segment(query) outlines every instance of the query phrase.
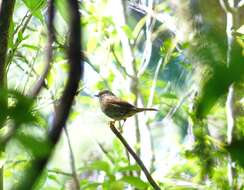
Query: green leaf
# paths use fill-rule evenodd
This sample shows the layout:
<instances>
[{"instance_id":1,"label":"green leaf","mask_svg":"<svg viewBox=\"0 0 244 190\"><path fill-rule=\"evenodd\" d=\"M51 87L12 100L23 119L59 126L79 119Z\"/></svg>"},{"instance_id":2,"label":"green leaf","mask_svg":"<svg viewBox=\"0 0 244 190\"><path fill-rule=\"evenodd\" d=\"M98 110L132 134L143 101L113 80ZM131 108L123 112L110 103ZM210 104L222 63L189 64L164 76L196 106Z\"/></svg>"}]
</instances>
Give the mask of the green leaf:
<instances>
[{"instance_id":1,"label":"green leaf","mask_svg":"<svg viewBox=\"0 0 244 190\"><path fill-rule=\"evenodd\" d=\"M87 43L87 49L86 50L88 54L94 52L96 47L97 47L98 43L97 39L94 37L90 39Z\"/></svg>"},{"instance_id":2,"label":"green leaf","mask_svg":"<svg viewBox=\"0 0 244 190\"><path fill-rule=\"evenodd\" d=\"M160 51L161 55L163 55L164 56L173 45L173 42L171 38L168 39L164 41L162 47L161 45Z\"/></svg>"},{"instance_id":3,"label":"green leaf","mask_svg":"<svg viewBox=\"0 0 244 190\"><path fill-rule=\"evenodd\" d=\"M25 96L16 91L10 91L10 95L12 96L12 101L13 101L12 105L9 106L8 115L9 113L10 118L12 118L18 126L19 125L25 123L30 123L35 121L36 120L34 115L32 112L32 108L34 101L31 97Z\"/></svg>"},{"instance_id":4,"label":"green leaf","mask_svg":"<svg viewBox=\"0 0 244 190\"><path fill-rule=\"evenodd\" d=\"M178 98L175 94L169 93L164 93L162 96L162 97L172 99L177 99Z\"/></svg>"},{"instance_id":5,"label":"green leaf","mask_svg":"<svg viewBox=\"0 0 244 190\"><path fill-rule=\"evenodd\" d=\"M133 39L134 38L133 33L131 29L128 25L124 25L122 28L122 29L126 35L128 39Z\"/></svg>"},{"instance_id":6,"label":"green leaf","mask_svg":"<svg viewBox=\"0 0 244 190\"><path fill-rule=\"evenodd\" d=\"M139 189L146 189L148 186L148 184L140 179L140 178L135 177L131 176L126 176L122 178L121 177L120 181L123 181Z\"/></svg>"},{"instance_id":7,"label":"green leaf","mask_svg":"<svg viewBox=\"0 0 244 190\"><path fill-rule=\"evenodd\" d=\"M141 170L140 167L136 164L134 165L122 166L117 169L117 171L121 172L136 171L140 171Z\"/></svg>"},{"instance_id":8,"label":"green leaf","mask_svg":"<svg viewBox=\"0 0 244 190\"><path fill-rule=\"evenodd\" d=\"M134 38L136 38L142 30L142 29L145 24L146 20L146 16L145 16L142 18L141 19L136 25L134 29L132 34Z\"/></svg>"},{"instance_id":9,"label":"green leaf","mask_svg":"<svg viewBox=\"0 0 244 190\"><path fill-rule=\"evenodd\" d=\"M96 182L89 182L86 180L84 181L83 179L80 183L80 188L83 190L98 190L96 189L103 184Z\"/></svg>"},{"instance_id":10,"label":"green leaf","mask_svg":"<svg viewBox=\"0 0 244 190\"><path fill-rule=\"evenodd\" d=\"M51 174L49 172L48 177L48 179L52 180L59 184L59 181L57 175Z\"/></svg>"},{"instance_id":11,"label":"green leaf","mask_svg":"<svg viewBox=\"0 0 244 190\"><path fill-rule=\"evenodd\" d=\"M124 182L120 181L114 181L110 183L109 189L112 190L124 190L124 186L125 186Z\"/></svg>"},{"instance_id":12,"label":"green leaf","mask_svg":"<svg viewBox=\"0 0 244 190\"><path fill-rule=\"evenodd\" d=\"M35 185L33 189L36 190L42 189L47 179L47 177L48 173L46 169L42 172L41 178L40 176L39 179L37 183Z\"/></svg>"},{"instance_id":13,"label":"green leaf","mask_svg":"<svg viewBox=\"0 0 244 190\"><path fill-rule=\"evenodd\" d=\"M244 167L244 157L243 153L244 147L244 139L240 139L242 140L237 140L232 142L230 145L226 146L227 151L230 153L232 159L238 163L243 169Z\"/></svg>"},{"instance_id":14,"label":"green leaf","mask_svg":"<svg viewBox=\"0 0 244 190\"><path fill-rule=\"evenodd\" d=\"M69 18L68 9L69 8L66 0L57 0L59 1L55 1L55 4L59 13L62 17L64 20L65 21L68 23L69 22Z\"/></svg>"},{"instance_id":15,"label":"green leaf","mask_svg":"<svg viewBox=\"0 0 244 190\"><path fill-rule=\"evenodd\" d=\"M107 173L108 175L110 172L110 165L106 162L101 160L97 160L93 162L87 167L94 169L103 171Z\"/></svg>"},{"instance_id":16,"label":"green leaf","mask_svg":"<svg viewBox=\"0 0 244 190\"><path fill-rule=\"evenodd\" d=\"M235 42L234 42L232 54L232 57L229 68L228 66L219 64L219 65L212 66L213 70L211 76L207 78L205 83L202 88L196 107L196 117L198 118L202 118L206 117L206 116L221 96L227 94L230 85L236 82L240 82L244 80L244 59L242 55L242 50L240 46Z\"/></svg>"},{"instance_id":17,"label":"green leaf","mask_svg":"<svg viewBox=\"0 0 244 190\"><path fill-rule=\"evenodd\" d=\"M34 45L28 44L23 44L22 47L25 47L36 51L40 49L40 47Z\"/></svg>"},{"instance_id":18,"label":"green leaf","mask_svg":"<svg viewBox=\"0 0 244 190\"><path fill-rule=\"evenodd\" d=\"M43 16L41 12L41 9L46 2L46 0L38 0L40 1L32 0L23 0L24 4L27 6L34 16L40 20L42 23L43 19L44 21Z\"/></svg>"},{"instance_id":19,"label":"green leaf","mask_svg":"<svg viewBox=\"0 0 244 190\"><path fill-rule=\"evenodd\" d=\"M25 133L21 131L17 131L16 137L19 142L21 142L25 147L27 149L31 152L33 156L40 158L46 157L50 152L51 150L51 145L48 141L48 140L44 138L40 138L40 137Z\"/></svg>"}]
</instances>

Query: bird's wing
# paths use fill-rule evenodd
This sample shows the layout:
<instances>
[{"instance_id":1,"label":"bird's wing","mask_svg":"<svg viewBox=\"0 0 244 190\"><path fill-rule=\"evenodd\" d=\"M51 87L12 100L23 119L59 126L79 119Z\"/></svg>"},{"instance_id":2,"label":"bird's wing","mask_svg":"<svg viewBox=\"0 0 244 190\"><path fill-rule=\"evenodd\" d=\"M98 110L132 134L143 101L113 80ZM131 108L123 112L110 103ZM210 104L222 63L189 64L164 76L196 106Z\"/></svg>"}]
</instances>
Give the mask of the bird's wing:
<instances>
[{"instance_id":1,"label":"bird's wing","mask_svg":"<svg viewBox=\"0 0 244 190\"><path fill-rule=\"evenodd\" d=\"M129 109L135 109L136 107L129 103L117 97L111 97L113 98L108 98L107 101L111 104L112 104L117 107L120 107L126 109L126 108Z\"/></svg>"}]
</instances>

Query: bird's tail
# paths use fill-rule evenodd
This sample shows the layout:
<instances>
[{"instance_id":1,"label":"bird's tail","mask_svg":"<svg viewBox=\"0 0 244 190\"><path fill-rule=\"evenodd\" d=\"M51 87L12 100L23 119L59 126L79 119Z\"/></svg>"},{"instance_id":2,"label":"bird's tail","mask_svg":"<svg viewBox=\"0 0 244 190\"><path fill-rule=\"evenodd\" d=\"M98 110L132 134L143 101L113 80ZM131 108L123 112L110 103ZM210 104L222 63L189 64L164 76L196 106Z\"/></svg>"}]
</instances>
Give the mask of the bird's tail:
<instances>
[{"instance_id":1,"label":"bird's tail","mask_svg":"<svg viewBox=\"0 0 244 190\"><path fill-rule=\"evenodd\" d=\"M139 112L146 111L158 111L158 109L152 108L137 108L138 113Z\"/></svg>"}]
</instances>

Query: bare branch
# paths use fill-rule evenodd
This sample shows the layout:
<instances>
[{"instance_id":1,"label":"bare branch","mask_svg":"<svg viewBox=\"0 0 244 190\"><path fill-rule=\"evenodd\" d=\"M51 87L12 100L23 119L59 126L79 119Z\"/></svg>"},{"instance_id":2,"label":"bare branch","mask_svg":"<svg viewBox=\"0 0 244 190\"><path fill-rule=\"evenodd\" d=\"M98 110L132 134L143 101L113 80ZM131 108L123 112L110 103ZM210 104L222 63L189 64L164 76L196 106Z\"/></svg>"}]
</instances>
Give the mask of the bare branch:
<instances>
[{"instance_id":1,"label":"bare branch","mask_svg":"<svg viewBox=\"0 0 244 190\"><path fill-rule=\"evenodd\" d=\"M133 76L128 73L126 69L123 65L121 60L119 58L116 53L113 45L109 46L111 47L111 51L113 56L115 59L115 60L124 73L129 77L133 79Z\"/></svg>"},{"instance_id":2,"label":"bare branch","mask_svg":"<svg viewBox=\"0 0 244 190\"><path fill-rule=\"evenodd\" d=\"M80 189L79 179L76 171L75 162L74 156L71 144L71 142L67 128L68 127L64 127L64 130L67 140L70 153L70 163L72 171L72 176L74 180L76 188L78 190Z\"/></svg>"},{"instance_id":3,"label":"bare branch","mask_svg":"<svg viewBox=\"0 0 244 190\"><path fill-rule=\"evenodd\" d=\"M80 18L78 2L75 0L69 0L71 18L70 23L70 38L68 52L68 57L70 66L69 77L64 92L57 109L55 121L54 122L51 130L49 136L51 140L54 144L58 141L59 137L67 119L72 105L73 100L76 94L79 84L79 82L83 75L83 62L81 62L81 43L80 45L81 39L80 22Z\"/></svg>"},{"instance_id":4,"label":"bare branch","mask_svg":"<svg viewBox=\"0 0 244 190\"><path fill-rule=\"evenodd\" d=\"M54 147L57 143L60 137L62 131L68 118L71 107L76 93L78 88L79 82L83 73L83 62L81 62L81 54L80 56L81 48L81 38L80 19L79 8L77 0L67 0L69 6L70 20L69 46L68 51L68 57L70 66L69 77L62 97L59 104L57 105L56 114L53 124L52 128L50 129L48 138L51 149L45 156L41 157L34 157L33 161L30 163L30 167L26 170L24 178L20 184L14 189L32 189L36 181L45 167L52 154ZM54 0L49 0L49 6L54 6ZM53 10L55 8L49 8L49 10Z\"/></svg>"},{"instance_id":5,"label":"bare branch","mask_svg":"<svg viewBox=\"0 0 244 190\"><path fill-rule=\"evenodd\" d=\"M106 156L110 162L114 164L115 163L114 159L110 154L109 156L109 152L104 148L102 144L96 141L97 144L101 150Z\"/></svg>"},{"instance_id":6,"label":"bare branch","mask_svg":"<svg viewBox=\"0 0 244 190\"><path fill-rule=\"evenodd\" d=\"M114 122L110 122L110 127L112 131L121 142L131 155L135 160L142 170L148 180L148 181L155 190L159 190L161 189L152 177L148 170L146 168L143 162L142 161L133 150L124 138L116 128L114 125Z\"/></svg>"},{"instance_id":7,"label":"bare branch","mask_svg":"<svg viewBox=\"0 0 244 190\"><path fill-rule=\"evenodd\" d=\"M52 44L54 40L55 36L53 23L55 15L54 7L53 2L52 0L49 1L48 11L49 15L48 20L48 41L46 51L46 62L45 67L43 73L38 80L31 91L30 91L29 95L33 97L35 97L38 95L45 83L45 79L47 76L51 66L52 59L53 53Z\"/></svg>"}]
</instances>

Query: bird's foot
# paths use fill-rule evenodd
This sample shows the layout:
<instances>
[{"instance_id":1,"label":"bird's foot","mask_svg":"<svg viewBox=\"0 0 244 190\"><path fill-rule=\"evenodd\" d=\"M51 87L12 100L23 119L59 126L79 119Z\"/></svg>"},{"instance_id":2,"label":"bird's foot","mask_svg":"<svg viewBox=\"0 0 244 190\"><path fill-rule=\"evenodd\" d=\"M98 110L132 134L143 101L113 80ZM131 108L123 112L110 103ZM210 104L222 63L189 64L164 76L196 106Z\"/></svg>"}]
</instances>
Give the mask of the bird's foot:
<instances>
[{"instance_id":1,"label":"bird's foot","mask_svg":"<svg viewBox=\"0 0 244 190\"><path fill-rule=\"evenodd\" d=\"M122 133L123 133L123 127L125 123L126 119L124 121L123 119L123 124L121 125L120 121L119 123L119 132Z\"/></svg>"},{"instance_id":2,"label":"bird's foot","mask_svg":"<svg viewBox=\"0 0 244 190\"><path fill-rule=\"evenodd\" d=\"M118 129L121 134L123 133L123 126L119 125L119 128Z\"/></svg>"},{"instance_id":3,"label":"bird's foot","mask_svg":"<svg viewBox=\"0 0 244 190\"><path fill-rule=\"evenodd\" d=\"M115 126L115 121L109 121L109 126L112 126L110 125Z\"/></svg>"}]
</instances>

